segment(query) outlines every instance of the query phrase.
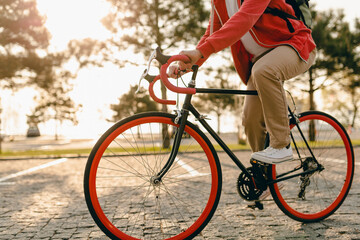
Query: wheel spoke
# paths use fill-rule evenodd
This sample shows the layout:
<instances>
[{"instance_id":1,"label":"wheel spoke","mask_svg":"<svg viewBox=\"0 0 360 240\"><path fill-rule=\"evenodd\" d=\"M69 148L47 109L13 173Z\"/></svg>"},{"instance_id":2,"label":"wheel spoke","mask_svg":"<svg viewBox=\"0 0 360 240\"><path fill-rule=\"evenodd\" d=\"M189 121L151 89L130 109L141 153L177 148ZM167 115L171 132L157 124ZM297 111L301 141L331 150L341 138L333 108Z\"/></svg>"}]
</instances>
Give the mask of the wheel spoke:
<instances>
[{"instance_id":1,"label":"wheel spoke","mask_svg":"<svg viewBox=\"0 0 360 240\"><path fill-rule=\"evenodd\" d=\"M211 217L219 201L221 184L221 172L216 154L210 142L200 130L191 126L186 125L187 137L182 139L179 152L173 164L160 182L153 181L169 159L171 152L163 147L164 140L170 138L170 149L174 141L167 132L163 134L162 130L164 123L168 129L174 128L173 115L159 113L155 115L148 113L133 116L116 124L111 131L102 137L98 146L90 156L86 170L85 178L87 201L90 210L97 223L101 223L108 231L122 239L129 236L141 239L162 239L174 237L186 238L197 230L202 230ZM100 218L101 213L107 217ZM192 228L191 232L186 231Z\"/></svg>"},{"instance_id":2,"label":"wheel spoke","mask_svg":"<svg viewBox=\"0 0 360 240\"><path fill-rule=\"evenodd\" d=\"M300 126L306 139L309 144L316 159L324 168L322 171L313 173L309 178L310 184L305 187L305 198L301 200L296 197L300 189L300 183L299 178L295 177L286 181L287 187L280 190L271 187L274 200L285 213L296 220L307 222L317 221L331 215L339 207L346 196L350 188L353 175L353 169L354 159L351 142L349 141L345 130L338 122L329 115L319 112L309 112L300 116ZM316 166L316 162L312 157L296 127L293 127L291 131L301 156L302 161L310 164ZM289 171L293 167L291 162L286 162L286 164L278 164L272 167L272 176L274 179L274 172L279 175L283 172Z\"/></svg>"}]
</instances>

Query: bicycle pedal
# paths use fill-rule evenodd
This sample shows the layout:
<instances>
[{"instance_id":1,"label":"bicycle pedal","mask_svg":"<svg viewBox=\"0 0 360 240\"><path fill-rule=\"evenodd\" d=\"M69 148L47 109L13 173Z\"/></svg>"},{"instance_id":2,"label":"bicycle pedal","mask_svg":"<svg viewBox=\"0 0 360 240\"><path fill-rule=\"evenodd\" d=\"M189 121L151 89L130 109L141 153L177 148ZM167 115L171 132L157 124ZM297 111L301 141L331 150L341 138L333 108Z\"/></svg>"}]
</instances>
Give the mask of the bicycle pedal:
<instances>
[{"instance_id":1,"label":"bicycle pedal","mask_svg":"<svg viewBox=\"0 0 360 240\"><path fill-rule=\"evenodd\" d=\"M250 208L254 210L257 208L260 210L263 210L264 208L264 207L260 200L255 200L254 203L248 205L247 207Z\"/></svg>"},{"instance_id":2,"label":"bicycle pedal","mask_svg":"<svg viewBox=\"0 0 360 240\"><path fill-rule=\"evenodd\" d=\"M251 164L255 164L267 167L268 166L270 166L270 164L259 161L252 158L251 157L250 162Z\"/></svg>"}]
</instances>

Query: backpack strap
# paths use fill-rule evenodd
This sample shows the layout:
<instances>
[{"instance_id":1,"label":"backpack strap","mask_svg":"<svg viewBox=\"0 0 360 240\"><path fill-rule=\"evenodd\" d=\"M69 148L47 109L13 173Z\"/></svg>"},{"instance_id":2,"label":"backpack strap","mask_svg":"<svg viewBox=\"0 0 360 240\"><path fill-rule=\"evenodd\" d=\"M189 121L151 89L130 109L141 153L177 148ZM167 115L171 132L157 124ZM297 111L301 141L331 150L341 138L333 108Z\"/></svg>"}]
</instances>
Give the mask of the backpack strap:
<instances>
[{"instance_id":1,"label":"backpack strap","mask_svg":"<svg viewBox=\"0 0 360 240\"><path fill-rule=\"evenodd\" d=\"M294 28L289 20L289 19L300 20L300 19L295 16L299 16L298 15L294 16L278 9L274 8L267 7L264 13L269 14L273 14L271 15L277 16L286 21L288 29L292 34L295 30ZM290 0L286 0L286 3L290 4L293 6L291 3L293 3L294 2ZM298 11L302 14L299 8L299 6L297 6ZM244 0L241 0L241 4L243 4ZM296 11L295 13L297 14Z\"/></svg>"},{"instance_id":2,"label":"backpack strap","mask_svg":"<svg viewBox=\"0 0 360 240\"><path fill-rule=\"evenodd\" d=\"M288 29L292 34L295 30L290 21L289 20L289 19L300 20L300 19L292 15L278 9L274 8L267 7L264 13L273 14L271 15L277 16L286 21Z\"/></svg>"},{"instance_id":3,"label":"backpack strap","mask_svg":"<svg viewBox=\"0 0 360 240\"><path fill-rule=\"evenodd\" d=\"M304 18L304 17L299 7L302 4L306 2L307 4L307 1L303 0L286 0L285 2L290 5L291 5L295 13L295 16L298 16L300 18Z\"/></svg>"},{"instance_id":4,"label":"backpack strap","mask_svg":"<svg viewBox=\"0 0 360 240\"><path fill-rule=\"evenodd\" d=\"M295 13L295 16L299 19L310 29L311 29L311 11L308 9L310 8L309 3L310 0L286 0L286 3L292 6L293 9Z\"/></svg>"}]
</instances>

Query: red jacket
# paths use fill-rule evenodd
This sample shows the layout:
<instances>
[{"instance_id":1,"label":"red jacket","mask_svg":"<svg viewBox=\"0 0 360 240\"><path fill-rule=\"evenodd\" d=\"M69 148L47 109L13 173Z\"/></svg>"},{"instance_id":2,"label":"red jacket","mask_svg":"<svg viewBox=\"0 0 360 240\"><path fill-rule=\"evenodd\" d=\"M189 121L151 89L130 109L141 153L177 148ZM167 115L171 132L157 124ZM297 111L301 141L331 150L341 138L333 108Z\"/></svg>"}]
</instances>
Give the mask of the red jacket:
<instances>
[{"instance_id":1,"label":"red jacket","mask_svg":"<svg viewBox=\"0 0 360 240\"><path fill-rule=\"evenodd\" d=\"M307 61L310 53L316 46L311 35L311 30L306 27L300 20L289 19L295 30L292 34L289 30L286 21L279 17L268 13L263 14L267 7L276 8L295 16L294 12L291 6L285 3L285 0L244 0L243 4L240 8L238 12L229 19L225 2L224 0L213 0L215 9L213 28L213 33L210 37L211 19L207 29L196 48L202 53L203 57L197 64L200 65L213 53L217 52L231 46L231 50L236 70L244 83L246 84L250 75L251 67L251 61L252 57L245 49L240 39L245 34L249 31L252 36L259 45L264 47L271 48L281 45L288 45L294 48L302 60ZM240 0L238 0L238 6L240 6Z\"/></svg>"}]
</instances>

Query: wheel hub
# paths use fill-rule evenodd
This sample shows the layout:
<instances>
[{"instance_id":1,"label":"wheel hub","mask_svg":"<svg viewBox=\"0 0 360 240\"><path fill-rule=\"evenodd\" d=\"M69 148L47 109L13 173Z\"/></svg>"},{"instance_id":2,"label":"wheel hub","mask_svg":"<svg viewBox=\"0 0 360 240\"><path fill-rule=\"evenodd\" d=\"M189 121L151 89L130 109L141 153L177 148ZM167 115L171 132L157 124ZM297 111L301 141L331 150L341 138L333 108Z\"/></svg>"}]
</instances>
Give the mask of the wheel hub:
<instances>
[{"instance_id":1,"label":"wheel hub","mask_svg":"<svg viewBox=\"0 0 360 240\"><path fill-rule=\"evenodd\" d=\"M154 186L159 186L161 182L161 179L158 178L158 176L153 176L152 178L151 176L150 183Z\"/></svg>"}]
</instances>

